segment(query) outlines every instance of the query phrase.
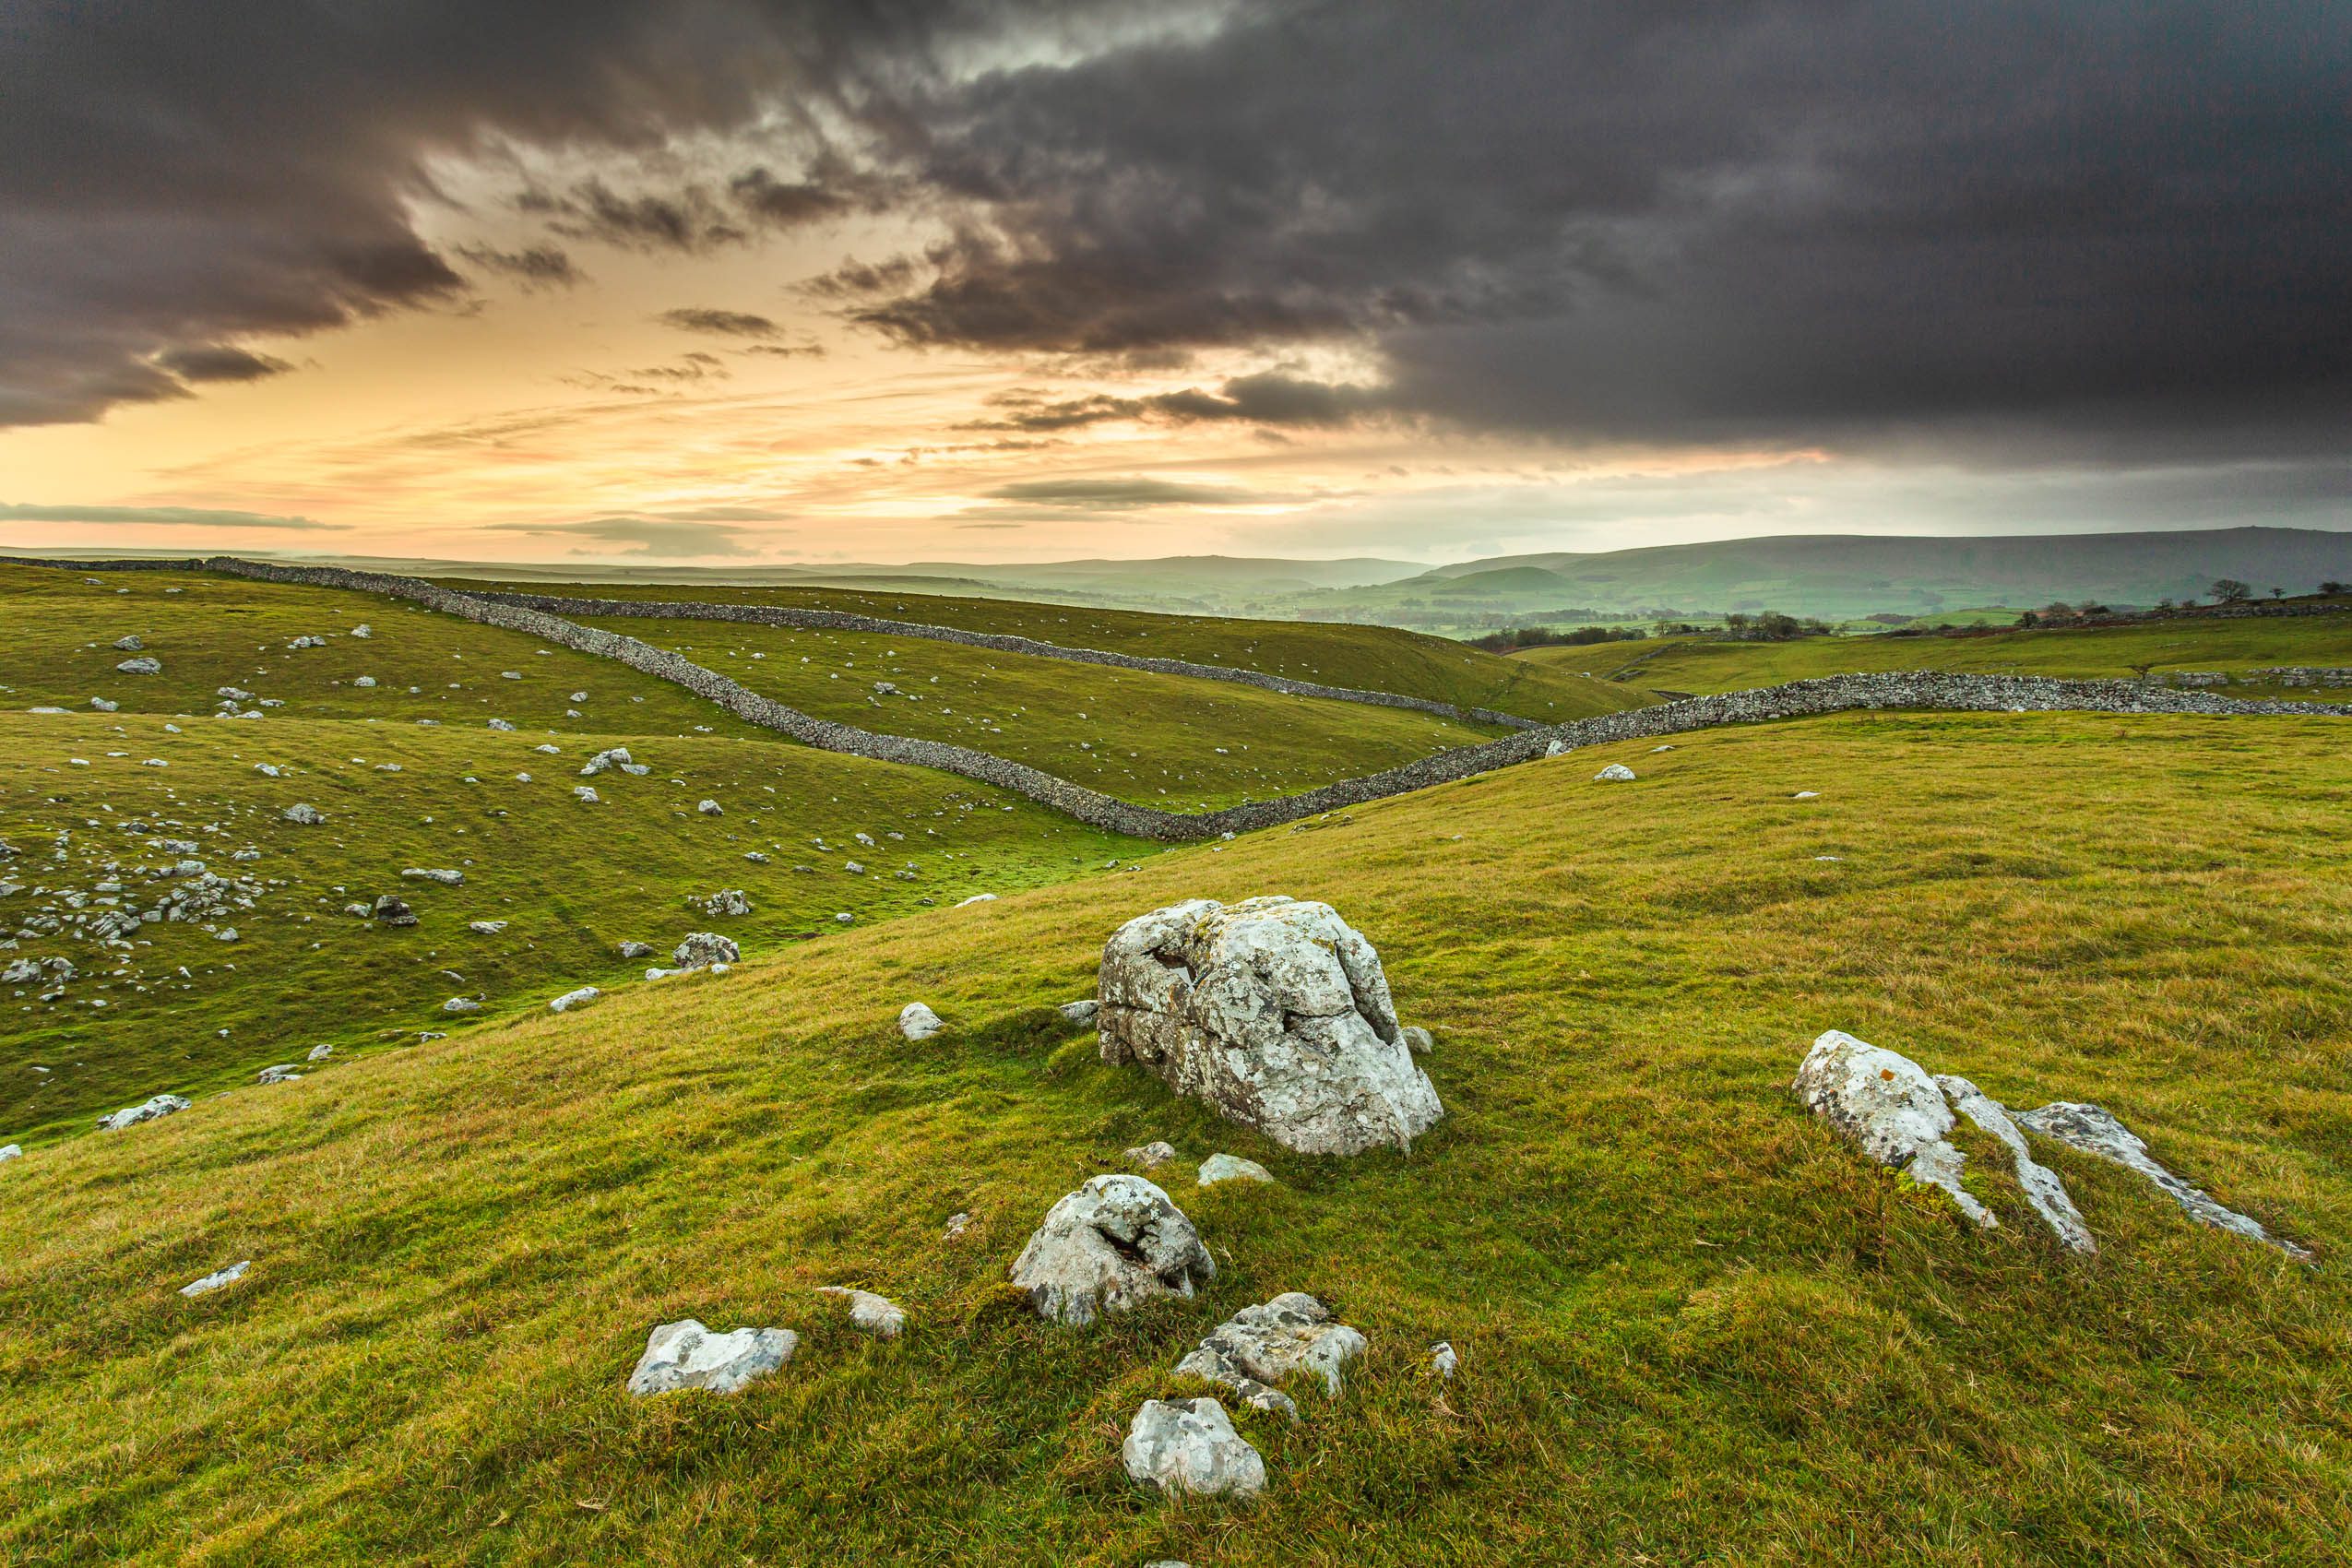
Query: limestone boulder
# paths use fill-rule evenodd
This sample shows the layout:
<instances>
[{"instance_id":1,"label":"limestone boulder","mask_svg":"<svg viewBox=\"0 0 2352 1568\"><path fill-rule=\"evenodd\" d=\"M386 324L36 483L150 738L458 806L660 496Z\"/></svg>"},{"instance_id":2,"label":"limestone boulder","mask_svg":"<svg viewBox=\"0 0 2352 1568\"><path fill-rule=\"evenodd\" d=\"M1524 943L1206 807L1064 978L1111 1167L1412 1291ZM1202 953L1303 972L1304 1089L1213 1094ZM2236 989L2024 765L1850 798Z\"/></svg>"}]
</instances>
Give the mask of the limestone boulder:
<instances>
[{"instance_id":1,"label":"limestone boulder","mask_svg":"<svg viewBox=\"0 0 2352 1568\"><path fill-rule=\"evenodd\" d=\"M1275 896L1228 905L1202 898L1152 911L1123 925L1105 946L1098 984L1102 1060L1143 1064L1177 1088L1298 1152L1353 1154L1373 1146L1407 1146L1444 1113L1432 1084L1412 1061L1376 950L1327 904Z\"/></svg>"},{"instance_id":2,"label":"limestone boulder","mask_svg":"<svg viewBox=\"0 0 2352 1568\"><path fill-rule=\"evenodd\" d=\"M1836 1029L1820 1035L1800 1067L1794 1087L1810 1110L1878 1161L1921 1183L1943 1189L1971 1222L1987 1229L1997 1227L1997 1218L1960 1185L1966 1156L1947 1139L1957 1120L1934 1079L1916 1062Z\"/></svg>"},{"instance_id":3,"label":"limestone boulder","mask_svg":"<svg viewBox=\"0 0 2352 1568\"><path fill-rule=\"evenodd\" d=\"M712 1332L697 1320L689 1319L657 1326L628 1381L627 1391L641 1396L695 1388L720 1395L731 1394L789 1363L798 1347L798 1336L790 1331L768 1327L741 1328L723 1334Z\"/></svg>"},{"instance_id":4,"label":"limestone boulder","mask_svg":"<svg viewBox=\"0 0 2352 1568\"><path fill-rule=\"evenodd\" d=\"M97 1123L101 1130L118 1131L191 1108L192 1101L176 1095L161 1093L138 1105L125 1108L99 1118Z\"/></svg>"},{"instance_id":5,"label":"limestone boulder","mask_svg":"<svg viewBox=\"0 0 2352 1568\"><path fill-rule=\"evenodd\" d=\"M1339 1321L1318 1299L1301 1292L1286 1292L1265 1303L1246 1307L1220 1325L1178 1362L1175 1372L1223 1385L1253 1408L1297 1418L1295 1403L1277 1385L1297 1372L1315 1374L1328 1396L1337 1398L1342 1389L1342 1366L1366 1350L1369 1343L1360 1333Z\"/></svg>"},{"instance_id":6,"label":"limestone boulder","mask_svg":"<svg viewBox=\"0 0 2352 1568\"><path fill-rule=\"evenodd\" d=\"M1133 1420L1121 1452L1129 1477L1164 1491L1208 1495L1231 1494L1249 1497L1264 1490L1266 1477L1262 1455L1235 1431L1221 1404L1212 1397L1173 1401L1147 1400Z\"/></svg>"},{"instance_id":7,"label":"limestone boulder","mask_svg":"<svg viewBox=\"0 0 2352 1568\"><path fill-rule=\"evenodd\" d=\"M1194 1227L1159 1187L1139 1175L1112 1174L1095 1177L1056 1204L1017 1257L1011 1273L1011 1283L1027 1293L1040 1316L1081 1326L1105 1314L1130 1311L1151 1301L1170 1297L1188 1298L1215 1276L1215 1265Z\"/></svg>"},{"instance_id":8,"label":"limestone boulder","mask_svg":"<svg viewBox=\"0 0 2352 1568\"><path fill-rule=\"evenodd\" d=\"M908 1040L922 1040L939 1034L944 1027L944 1022L935 1012L923 1003L916 1002L907 1004L902 1010L897 1020L900 1032Z\"/></svg>"}]
</instances>

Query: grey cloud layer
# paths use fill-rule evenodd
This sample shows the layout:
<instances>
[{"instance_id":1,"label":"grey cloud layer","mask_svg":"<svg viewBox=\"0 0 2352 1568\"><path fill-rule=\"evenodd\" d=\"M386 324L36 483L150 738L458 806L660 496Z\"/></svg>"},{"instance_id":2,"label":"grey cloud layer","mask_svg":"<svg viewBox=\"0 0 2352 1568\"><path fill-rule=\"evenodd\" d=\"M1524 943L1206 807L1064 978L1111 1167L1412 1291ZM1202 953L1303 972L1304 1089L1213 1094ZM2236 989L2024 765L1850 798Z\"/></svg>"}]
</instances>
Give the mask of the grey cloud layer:
<instances>
[{"instance_id":1,"label":"grey cloud layer","mask_svg":"<svg viewBox=\"0 0 2352 1568\"><path fill-rule=\"evenodd\" d=\"M806 125L794 167L767 155L655 192L589 179L531 197L552 232L588 242L690 252L858 212L906 209L942 236L919 253L845 264L815 285L816 300L904 344L1171 364L1201 350L1347 340L1386 369L1381 386L1331 386L1285 374L1139 398L1037 396L986 422L1033 433L1121 418L1316 426L1377 416L1568 438L1989 445L2006 451L2303 454L2340 447L2352 386L2352 42L2332 0L2043 0L1958 9L1920 0L1494 0L1439 7L1400 0L1243 0L1157 42L1087 47L1088 6L908 1L884 7L708 0L481 6L185 7L148 0L101 11L53 3L1 46L0 332L0 422L89 417L112 401L184 392L157 353L434 302L461 285L406 222L419 153L505 137L645 150L676 131L742 125L765 105L824 106L854 147ZM982 41L1052 31L1065 45L985 72L945 66Z\"/></svg>"}]
</instances>

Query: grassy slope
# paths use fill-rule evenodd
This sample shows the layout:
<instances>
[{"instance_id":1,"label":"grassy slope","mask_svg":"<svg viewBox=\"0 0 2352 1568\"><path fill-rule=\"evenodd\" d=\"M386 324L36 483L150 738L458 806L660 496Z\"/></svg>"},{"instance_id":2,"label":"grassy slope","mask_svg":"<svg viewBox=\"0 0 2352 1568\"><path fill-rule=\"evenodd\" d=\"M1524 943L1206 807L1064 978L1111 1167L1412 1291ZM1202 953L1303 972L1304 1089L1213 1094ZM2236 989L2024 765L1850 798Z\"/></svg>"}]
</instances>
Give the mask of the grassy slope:
<instances>
[{"instance_id":1,"label":"grassy slope","mask_svg":"<svg viewBox=\"0 0 2352 1568\"><path fill-rule=\"evenodd\" d=\"M759 692L824 718L890 732L960 743L1009 757L1111 794L1173 810L1200 810L1312 789L1491 738L1500 731L1451 722L1420 712L1288 695L1248 686L1041 659L912 638L707 623L615 619L589 622L674 649ZM875 682L896 684L897 695L876 695Z\"/></svg>"},{"instance_id":2,"label":"grassy slope","mask_svg":"<svg viewBox=\"0 0 2352 1568\"><path fill-rule=\"evenodd\" d=\"M2155 671L2235 671L2286 665L2352 666L2352 613L2302 618L2174 621L2144 625L2002 632L1976 637L1819 637L1784 644L1723 643L1681 638L1651 644L1534 649L1513 657L1550 667L1608 672L1633 664L1628 680L1642 686L1703 694L1749 688L1842 672L1930 669L2079 678L2127 678L2143 663ZM2245 695L2288 696L2295 693L2250 691Z\"/></svg>"},{"instance_id":3,"label":"grassy slope","mask_svg":"<svg viewBox=\"0 0 2352 1568\"><path fill-rule=\"evenodd\" d=\"M1553 722L1642 705L1642 694L1508 659L1442 639L1387 627L1325 623L1296 623L1170 615L987 599L829 589L591 584L570 589L529 583L492 585L448 579L453 588L497 587L529 592L574 592L591 597L741 602L836 611L1033 638L1062 645L1225 665L1301 680L1414 695Z\"/></svg>"},{"instance_id":4,"label":"grassy slope","mask_svg":"<svg viewBox=\"0 0 2352 1568\"><path fill-rule=\"evenodd\" d=\"M1 1554L17 1561L707 1562L835 1561L1426 1564L1507 1561L2340 1562L2352 1542L2352 1293L2336 1253L2352 1236L2346 945L2352 938L2352 757L2334 721L1854 715L1568 756L1078 884L783 950L693 989L642 988L566 1018L540 1015L218 1100L131 1134L79 1139L0 1170ZM1102 937L1122 919L1175 897L1278 891L1331 899L1381 946L1407 1020L1432 1024L1447 1121L1408 1157L1290 1158L1061 1033L1040 1006L1085 992ZM2315 1269L2189 1223L2132 1177L2048 1145L2106 1248L2087 1265L2057 1254L1995 1161L1969 1167L2004 1228L1973 1234L1941 1199L1895 1191L1791 1102L1785 1086L1812 1034L1838 1025L2022 1104L2084 1097L2110 1104L2178 1170L2322 1253ZM1238 1305L1293 1288L1322 1294L1373 1344L1337 1407L1301 1391L1300 1425L1241 1413L1274 1479L1253 1506L1162 1503L1124 1481L1118 1437L1182 1350ZM1218 1253L1214 1289L1089 1333L1046 1327L1002 1297L1003 1270L1051 1200L1152 1135L1184 1152L1162 1176ZM802 1329L801 1360L737 1399L629 1400L620 1386L653 1323L685 1315ZM912 1311L906 1340L863 1342L809 1290L830 1280L882 1289ZM1188 1162L1222 1147L1265 1161L1280 1187L1195 1191ZM944 1012L950 1033L909 1046L890 1021L917 996ZM178 1284L250 1256L244 1285L192 1302ZM1435 1337L1464 1356L1450 1385L1419 1372ZM1610 759L1644 775L1629 787L1586 782Z\"/></svg>"},{"instance_id":5,"label":"grassy slope","mask_svg":"<svg viewBox=\"0 0 2352 1568\"><path fill-rule=\"evenodd\" d=\"M233 945L190 923L150 923L120 957L58 935L25 936L3 957L66 956L84 975L53 1005L30 986L0 992L0 1143L85 1128L89 1116L162 1091L198 1093L330 1042L344 1050L454 1027L438 1009L454 993L481 998L487 1016L529 1008L577 983L612 985L642 975L615 950L624 938L671 948L687 930L722 928L750 948L835 926L838 911L869 921L968 896L1060 880L1145 846L1089 829L968 779L806 750L620 666L399 604L317 590L172 575L119 574L95 588L76 574L1 569L0 839L23 850L0 874L28 889L0 904L0 936L52 900L36 890L123 880L131 909L160 883L103 868L170 864L160 838L193 841L210 868L289 883L222 920L240 934ZM585 756L618 743L655 768L648 776L599 775L597 806L571 798ZM386 931L339 912L383 891L402 893L423 917L412 931ZM220 684L286 700L257 721L208 718ZM113 639L137 630L165 668L160 676L118 675ZM721 886L746 890L753 916L714 920L685 904ZM119 714L30 715L24 707L84 704L91 695L120 701ZM409 865L465 870L459 890L401 881ZM279 814L298 800L328 813L324 827L296 827ZM286 651L293 636L327 634L327 647ZM467 931L476 918L511 921L494 937ZM707 797L728 809L715 819L695 810ZM342 634L364 620L375 635L363 642ZM493 714L520 726L511 733L483 727Z\"/></svg>"}]
</instances>

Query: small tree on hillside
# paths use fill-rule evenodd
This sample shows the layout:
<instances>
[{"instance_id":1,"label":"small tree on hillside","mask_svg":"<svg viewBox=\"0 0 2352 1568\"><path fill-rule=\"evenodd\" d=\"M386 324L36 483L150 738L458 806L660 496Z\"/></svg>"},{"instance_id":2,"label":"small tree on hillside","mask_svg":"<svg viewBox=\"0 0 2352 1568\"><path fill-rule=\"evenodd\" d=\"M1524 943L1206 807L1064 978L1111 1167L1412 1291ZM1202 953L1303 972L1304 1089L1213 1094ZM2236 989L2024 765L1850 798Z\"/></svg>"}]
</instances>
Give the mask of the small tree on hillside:
<instances>
[{"instance_id":1,"label":"small tree on hillside","mask_svg":"<svg viewBox=\"0 0 2352 1568\"><path fill-rule=\"evenodd\" d=\"M2275 585L2269 590L2270 595L2274 600L2284 598L2284 588Z\"/></svg>"},{"instance_id":2,"label":"small tree on hillside","mask_svg":"<svg viewBox=\"0 0 2352 1568\"><path fill-rule=\"evenodd\" d=\"M2230 604L2244 602L2251 596L2252 588L2246 583L2236 578L2217 578L2211 584L2209 591L2218 603Z\"/></svg>"},{"instance_id":3,"label":"small tree on hillside","mask_svg":"<svg viewBox=\"0 0 2352 1568\"><path fill-rule=\"evenodd\" d=\"M2329 596L2342 595L2347 591L2346 585L2339 581L2330 580L2322 582L2318 588L2318 592L2322 595Z\"/></svg>"}]
</instances>

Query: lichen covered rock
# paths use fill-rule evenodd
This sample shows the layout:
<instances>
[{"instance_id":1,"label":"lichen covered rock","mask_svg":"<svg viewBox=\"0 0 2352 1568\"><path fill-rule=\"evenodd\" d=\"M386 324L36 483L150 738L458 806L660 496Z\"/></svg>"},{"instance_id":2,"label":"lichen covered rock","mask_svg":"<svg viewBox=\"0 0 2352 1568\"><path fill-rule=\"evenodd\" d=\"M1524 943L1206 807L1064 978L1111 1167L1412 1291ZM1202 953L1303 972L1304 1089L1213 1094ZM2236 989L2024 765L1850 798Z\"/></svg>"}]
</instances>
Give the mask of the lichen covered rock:
<instances>
[{"instance_id":1,"label":"lichen covered rock","mask_svg":"<svg viewBox=\"0 0 2352 1568\"><path fill-rule=\"evenodd\" d=\"M1026 1292L1042 1317L1081 1326L1106 1313L1124 1312L1165 1296L1187 1298L1216 1275L1215 1265L1195 1228L1158 1185L1137 1175L1115 1174L1094 1177L1056 1204L1023 1249L1011 1272L1012 1284Z\"/></svg>"},{"instance_id":2,"label":"lichen covered rock","mask_svg":"<svg viewBox=\"0 0 2352 1568\"><path fill-rule=\"evenodd\" d=\"M1111 1063L1140 1063L1182 1091L1299 1152L1352 1154L1378 1146L1406 1146L1444 1114L1435 1089L1414 1063L1396 1016L1377 952L1328 905L1277 896L1253 898L1229 906L1200 898L1152 911L1121 927L1105 947L1099 981L1101 1057Z\"/></svg>"}]
</instances>

